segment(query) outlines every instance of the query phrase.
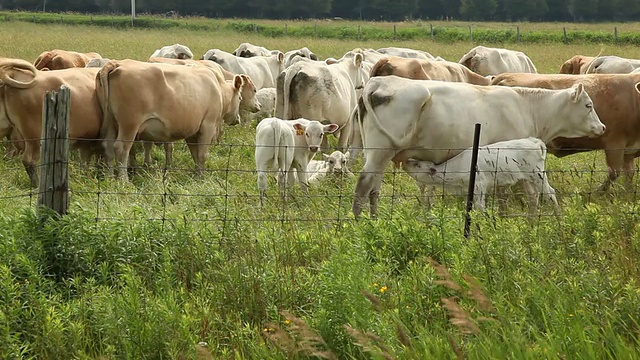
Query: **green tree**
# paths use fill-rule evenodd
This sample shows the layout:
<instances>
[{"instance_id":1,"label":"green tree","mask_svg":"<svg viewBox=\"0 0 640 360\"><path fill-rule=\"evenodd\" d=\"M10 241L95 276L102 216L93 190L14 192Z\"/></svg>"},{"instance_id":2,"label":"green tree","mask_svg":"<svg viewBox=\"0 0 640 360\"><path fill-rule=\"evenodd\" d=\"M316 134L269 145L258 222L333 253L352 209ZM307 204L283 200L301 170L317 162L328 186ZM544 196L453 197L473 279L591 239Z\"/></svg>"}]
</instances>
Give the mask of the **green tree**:
<instances>
[{"instance_id":1,"label":"green tree","mask_svg":"<svg viewBox=\"0 0 640 360\"><path fill-rule=\"evenodd\" d=\"M460 8L460 13L462 17L471 20L491 20L493 17L497 9L498 1L496 0L462 0Z\"/></svg>"},{"instance_id":2,"label":"green tree","mask_svg":"<svg viewBox=\"0 0 640 360\"><path fill-rule=\"evenodd\" d=\"M580 21L591 20L595 18L598 12L598 0L569 0L568 5L569 12L575 21Z\"/></svg>"},{"instance_id":3,"label":"green tree","mask_svg":"<svg viewBox=\"0 0 640 360\"><path fill-rule=\"evenodd\" d=\"M506 20L537 20L543 17L549 10L546 0L503 0L504 14Z\"/></svg>"}]
</instances>

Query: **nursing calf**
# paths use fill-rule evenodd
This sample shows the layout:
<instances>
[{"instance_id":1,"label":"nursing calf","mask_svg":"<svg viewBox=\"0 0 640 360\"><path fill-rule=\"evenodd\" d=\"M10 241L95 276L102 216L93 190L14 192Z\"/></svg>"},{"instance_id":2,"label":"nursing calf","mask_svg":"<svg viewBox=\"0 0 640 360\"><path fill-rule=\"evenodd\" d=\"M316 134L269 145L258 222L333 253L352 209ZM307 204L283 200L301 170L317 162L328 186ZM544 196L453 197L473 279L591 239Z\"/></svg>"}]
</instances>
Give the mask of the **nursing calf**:
<instances>
[{"instance_id":1,"label":"nursing calf","mask_svg":"<svg viewBox=\"0 0 640 360\"><path fill-rule=\"evenodd\" d=\"M365 164L358 180L353 206L354 216L359 216L367 199L371 207L371 213L375 217L384 170L390 161L402 162L411 158L430 161L439 164L455 156L473 144L473 129L475 123L482 123L480 147L495 142L534 136L546 143L558 137L600 136L606 131L593 108L593 103L582 84L576 84L568 89L556 90L483 86L427 80L413 80L392 76L371 78L364 88L362 97L358 102L358 121L364 146Z\"/></svg>"},{"instance_id":2,"label":"nursing calf","mask_svg":"<svg viewBox=\"0 0 640 360\"><path fill-rule=\"evenodd\" d=\"M555 195L555 190L550 186L545 172L546 146L540 139L531 137L523 139L511 140L494 143L478 148L477 169L474 190L474 207L478 210L485 212L485 198L488 193L496 193L496 188L508 188L521 182L529 198L529 210L531 215L535 215L540 194L544 194L555 206L555 211L559 213L559 207ZM469 173L473 148L468 148L449 160L437 165L429 161L420 161L411 159L403 163L403 169L418 182L423 199L426 186L443 186L445 190L454 191L459 194L466 194L469 186Z\"/></svg>"}]
</instances>

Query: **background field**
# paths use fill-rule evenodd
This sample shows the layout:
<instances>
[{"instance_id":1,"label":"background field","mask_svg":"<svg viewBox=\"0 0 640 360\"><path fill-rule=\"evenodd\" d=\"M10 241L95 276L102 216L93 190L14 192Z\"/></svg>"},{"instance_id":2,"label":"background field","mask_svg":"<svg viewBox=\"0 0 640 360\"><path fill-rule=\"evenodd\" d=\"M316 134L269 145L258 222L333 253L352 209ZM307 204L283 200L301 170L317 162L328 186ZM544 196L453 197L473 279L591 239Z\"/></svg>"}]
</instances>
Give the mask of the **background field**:
<instances>
[{"instance_id":1,"label":"background field","mask_svg":"<svg viewBox=\"0 0 640 360\"><path fill-rule=\"evenodd\" d=\"M296 358L308 355L343 358L603 358L630 359L639 357L640 284L637 183L627 192L616 187L607 195L593 192L607 174L601 151L560 158L549 157L547 167L563 208L562 217L555 217L546 203L537 219L525 218L526 208L515 198L504 216L475 215L471 239L463 238L463 201L458 198L438 200L430 212L416 202L417 188L405 173L389 171L384 180L380 220L353 222L350 212L355 178L341 183L324 183L305 197L296 186L288 203L280 202L272 182L266 207L260 209L253 162L254 126L225 127L222 142L211 146L206 175L199 178L192 173L193 163L182 144L175 147L176 168L162 171L164 157L159 148L154 150L155 165L139 172L128 185L111 179L97 180L93 170L71 163L71 214L59 221L40 221L32 209L36 201L19 158L0 162L0 326L0 358ZM355 47L401 46L425 50L455 62L475 44L468 42L443 43L426 39L407 41L365 41L296 37L272 37L226 30L200 31L185 29L122 29L79 25L0 22L0 56L34 60L41 51L55 48L100 52L104 57L146 59L156 48L177 42L189 46L198 57L211 47L231 51L242 41L285 50L307 46L323 58L336 57ZM563 62L574 54L594 55L600 53L639 58L638 47L606 44L507 44L528 54L541 72L556 73ZM450 274L430 263L431 258L448 267Z\"/></svg>"}]
</instances>

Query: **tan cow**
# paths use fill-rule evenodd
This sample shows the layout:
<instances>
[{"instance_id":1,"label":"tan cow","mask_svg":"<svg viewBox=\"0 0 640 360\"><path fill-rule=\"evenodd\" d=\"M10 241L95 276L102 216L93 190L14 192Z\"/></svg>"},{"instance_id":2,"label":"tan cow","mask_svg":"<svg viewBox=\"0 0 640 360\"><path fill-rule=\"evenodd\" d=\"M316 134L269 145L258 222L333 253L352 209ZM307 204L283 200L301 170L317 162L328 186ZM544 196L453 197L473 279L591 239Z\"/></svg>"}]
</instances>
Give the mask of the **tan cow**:
<instances>
[{"instance_id":1,"label":"tan cow","mask_svg":"<svg viewBox=\"0 0 640 360\"><path fill-rule=\"evenodd\" d=\"M218 141L223 122L236 125L239 121L239 107L242 88L247 85L239 74L231 81L225 80L216 72L205 66L175 66L154 64L132 60L110 61L101 69L96 79L96 89L104 114L103 128L105 155L108 171L111 172L113 159L117 160L119 177L124 180L128 180L127 168L128 158L133 141L138 140L160 142L170 142L185 139L195 162L198 173L202 172L208 152L209 145L213 140Z\"/></svg>"},{"instance_id":2,"label":"tan cow","mask_svg":"<svg viewBox=\"0 0 640 360\"><path fill-rule=\"evenodd\" d=\"M559 73L562 74L571 74L576 75L581 74L585 74L588 66L596 57L592 57L580 55L575 55L565 62L561 67Z\"/></svg>"},{"instance_id":3,"label":"tan cow","mask_svg":"<svg viewBox=\"0 0 640 360\"><path fill-rule=\"evenodd\" d=\"M205 66L216 72L226 80L233 80L235 75L221 67L220 65L212 61L208 60L180 59L157 57L152 57L147 61L151 63L161 63L177 65L192 66ZM255 85L249 76L242 74L241 76L246 84L242 88L240 108L243 114L247 117L260 111L261 109L261 104L256 96L257 92ZM172 143L165 141L164 146L166 159L165 166L169 167L172 162ZM144 164L148 166L151 162L151 148L153 143L149 142L144 142ZM135 161L135 155L128 160ZM134 165L135 163L129 164Z\"/></svg>"},{"instance_id":4,"label":"tan cow","mask_svg":"<svg viewBox=\"0 0 640 360\"><path fill-rule=\"evenodd\" d=\"M24 152L22 156L22 160L33 187L37 186L37 166L40 155L40 144L42 121L43 99L46 92L51 91L56 91L63 85L67 86L71 91L69 137L71 141L70 146L81 148L81 155L85 158L95 150L95 139L99 138L102 115L95 91L95 77L98 72L98 68L75 68L52 71L38 71L29 62L19 59L1 58L0 63L0 128L0 137L6 136L1 131L7 128L6 123L13 124L18 133L24 140ZM90 139L94 141L85 141Z\"/></svg>"},{"instance_id":5,"label":"tan cow","mask_svg":"<svg viewBox=\"0 0 640 360\"><path fill-rule=\"evenodd\" d=\"M557 138L547 144L549 152L559 157L590 150L604 149L609 170L609 177L600 185L599 190L606 191L623 171L626 176L626 185L630 186L634 173L634 159L640 155L640 74L598 74L576 75L556 75L516 74L512 73L497 76L493 81L492 85L533 87L537 88L558 89L568 88L575 84L580 83L584 84L586 90L594 102L594 108L602 121L606 126L606 132L602 136L594 138Z\"/></svg>"},{"instance_id":6,"label":"tan cow","mask_svg":"<svg viewBox=\"0 0 640 360\"><path fill-rule=\"evenodd\" d=\"M56 49L48 51L42 52L34 62L35 68L39 70L58 70L76 67L85 67L90 60L96 58L103 58L100 54L93 52L85 53Z\"/></svg>"},{"instance_id":7,"label":"tan cow","mask_svg":"<svg viewBox=\"0 0 640 360\"><path fill-rule=\"evenodd\" d=\"M454 82L463 82L478 85L488 85L492 82L487 78L473 72L466 67L457 63L446 61L425 60L421 59L397 57L398 56L389 56L381 59L374 65L370 73L370 77L394 75L411 79L422 80L434 80Z\"/></svg>"}]
</instances>

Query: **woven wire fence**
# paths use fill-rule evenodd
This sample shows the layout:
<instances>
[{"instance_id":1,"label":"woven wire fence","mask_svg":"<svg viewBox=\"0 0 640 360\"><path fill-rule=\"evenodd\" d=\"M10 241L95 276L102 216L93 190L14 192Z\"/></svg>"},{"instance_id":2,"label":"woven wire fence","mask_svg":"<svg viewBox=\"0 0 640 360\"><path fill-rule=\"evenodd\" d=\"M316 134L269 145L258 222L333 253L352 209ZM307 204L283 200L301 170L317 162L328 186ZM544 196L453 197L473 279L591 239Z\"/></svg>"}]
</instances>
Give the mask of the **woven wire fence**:
<instances>
[{"instance_id":1,"label":"woven wire fence","mask_svg":"<svg viewBox=\"0 0 640 360\"><path fill-rule=\"evenodd\" d=\"M360 156L350 166L351 175L335 176L331 174L318 182L310 185L307 193L297 183L288 188L286 198L281 197L275 180L277 171L270 168L267 196L261 207L254 159L255 145L250 143L226 144L210 144L207 164L202 174L196 174L194 163L184 142L175 142L174 147L174 161L169 167L165 165L164 152L161 146L154 146L151 165L142 165L142 147L137 148L138 164L130 168L130 181L126 182L104 174L103 169L93 161L87 164L82 163L76 153L72 152L69 162L70 172L69 201L71 210L78 209L93 212L96 221L148 221L217 223L224 229L228 224L270 227L311 224L329 228L354 221L352 209L356 184L364 162ZM605 213L621 211L628 215L637 215L638 186L636 178L624 187L626 177L622 174L606 193L597 190L609 173L602 151L591 151L560 158L547 154L546 171L550 184L555 190L561 208L594 202L604 205ZM463 228L467 195L466 185L452 191L443 183L436 183L426 188L435 188L431 196L422 197L416 182L402 169L389 165L385 167L383 183L379 198L380 203L379 220L438 217L440 223ZM543 195L533 218L529 212L527 196L519 186L492 189L486 200L487 215L494 217L524 219L528 221L558 221L564 216L562 211L556 214L551 203ZM40 189L30 189L26 173L18 154L8 154L12 144L5 140L0 148L5 156L2 166L4 181L0 199L6 210L35 206ZM616 201L623 201L630 206L620 210L616 208ZM470 170L454 169L467 177ZM314 159L322 159L317 153Z\"/></svg>"}]
</instances>

